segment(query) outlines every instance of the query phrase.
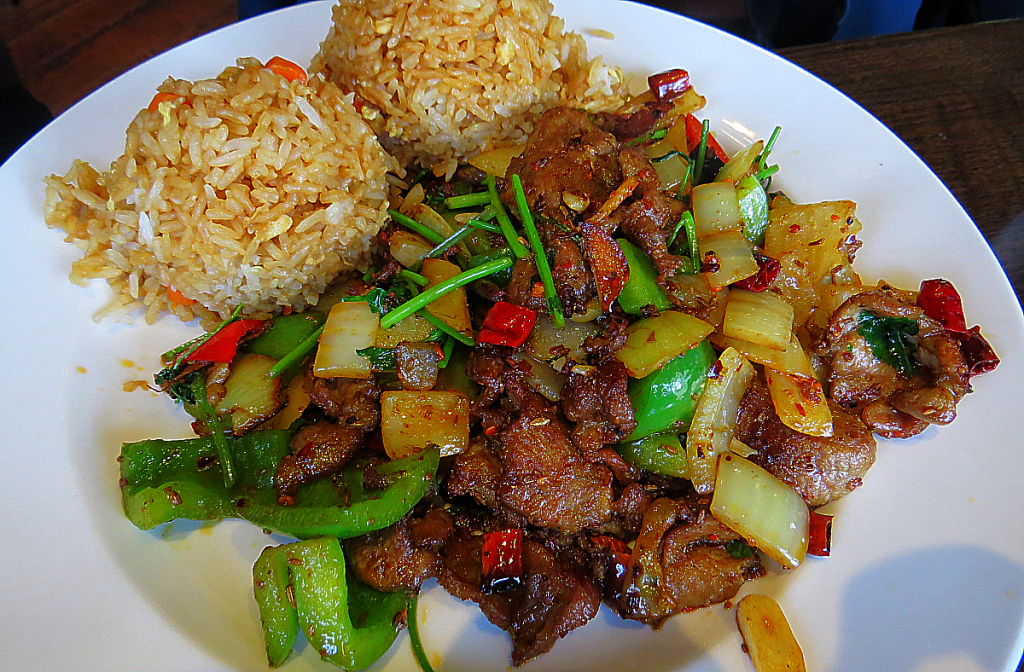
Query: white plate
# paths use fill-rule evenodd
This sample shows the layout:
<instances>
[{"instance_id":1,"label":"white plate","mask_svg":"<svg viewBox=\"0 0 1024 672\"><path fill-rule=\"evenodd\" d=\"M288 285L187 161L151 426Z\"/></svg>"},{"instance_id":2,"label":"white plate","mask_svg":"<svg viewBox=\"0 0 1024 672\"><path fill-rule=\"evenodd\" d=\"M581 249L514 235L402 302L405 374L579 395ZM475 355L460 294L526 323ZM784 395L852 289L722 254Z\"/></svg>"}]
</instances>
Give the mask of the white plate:
<instances>
[{"instance_id":1,"label":"white plate","mask_svg":"<svg viewBox=\"0 0 1024 672\"><path fill-rule=\"evenodd\" d=\"M767 52L700 24L650 8L611 0L560 0L559 10L575 30L610 29L616 40L588 39L592 50L638 77L670 67L685 67L709 103L705 113L729 148L784 127L772 159L783 167L776 183L801 202L845 198L858 202L865 244L856 264L863 275L913 287L923 278L947 277L964 295L969 324L980 323L1003 362L997 371L977 379L956 423L905 442L880 442L878 458L863 487L837 505L833 558L808 560L794 575L772 574L746 588L778 597L800 639L811 671L1012 671L1021 655L1024 612L1024 444L1018 426L1024 319L1010 286L984 240L952 196L918 158L877 120L826 84ZM93 323L91 316L109 297L102 281L80 289L65 279L77 251L42 224L43 174L65 172L75 157L102 168L120 153L129 120L168 74L191 79L212 76L239 56L283 56L306 64L328 29L330 6L317 2L237 24L172 50L123 75L63 114L0 169L4 243L0 250L3 326L0 331L1 474L0 667L10 670L128 671L266 670L257 615L251 593L251 564L270 539L251 526L235 521L209 526L178 524L149 534L135 530L121 514L115 461L121 441L189 435L185 414L149 392L122 392L124 381L149 378L158 367L158 354L198 330L168 318L151 327ZM672 619L659 633L613 617L606 610L529 667L553 670L749 671L730 610L720 606ZM511 644L474 609L458 604L432 583L424 598L426 641L443 670L507 669ZM406 633L380 664L390 669L414 669ZM325 668L306 647L287 669Z\"/></svg>"}]
</instances>

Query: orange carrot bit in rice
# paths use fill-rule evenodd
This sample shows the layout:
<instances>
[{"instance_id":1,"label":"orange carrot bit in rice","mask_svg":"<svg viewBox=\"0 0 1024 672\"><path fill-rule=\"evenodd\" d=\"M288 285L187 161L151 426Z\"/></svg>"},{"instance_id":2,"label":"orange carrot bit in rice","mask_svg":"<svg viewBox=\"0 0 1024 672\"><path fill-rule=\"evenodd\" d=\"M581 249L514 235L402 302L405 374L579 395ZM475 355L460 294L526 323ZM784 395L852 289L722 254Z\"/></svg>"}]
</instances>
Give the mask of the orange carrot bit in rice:
<instances>
[{"instance_id":1,"label":"orange carrot bit in rice","mask_svg":"<svg viewBox=\"0 0 1024 672\"><path fill-rule=\"evenodd\" d=\"M307 79L307 75L304 69L295 63L277 56L276 56L267 61L264 67L284 77L290 81L298 80L301 83L306 83Z\"/></svg>"},{"instance_id":2,"label":"orange carrot bit in rice","mask_svg":"<svg viewBox=\"0 0 1024 672\"><path fill-rule=\"evenodd\" d=\"M157 92L149 104L147 109L151 112L158 112L160 103L183 98L183 96L169 92Z\"/></svg>"},{"instance_id":3,"label":"orange carrot bit in rice","mask_svg":"<svg viewBox=\"0 0 1024 672\"><path fill-rule=\"evenodd\" d=\"M179 291L169 286L167 293L168 301L174 304L187 307L196 304L195 300L187 298Z\"/></svg>"},{"instance_id":4,"label":"orange carrot bit in rice","mask_svg":"<svg viewBox=\"0 0 1024 672\"><path fill-rule=\"evenodd\" d=\"M639 178L636 176L631 176L616 188L609 197L589 220L593 224L598 225L605 221L623 201L630 196L639 184Z\"/></svg>"}]
</instances>

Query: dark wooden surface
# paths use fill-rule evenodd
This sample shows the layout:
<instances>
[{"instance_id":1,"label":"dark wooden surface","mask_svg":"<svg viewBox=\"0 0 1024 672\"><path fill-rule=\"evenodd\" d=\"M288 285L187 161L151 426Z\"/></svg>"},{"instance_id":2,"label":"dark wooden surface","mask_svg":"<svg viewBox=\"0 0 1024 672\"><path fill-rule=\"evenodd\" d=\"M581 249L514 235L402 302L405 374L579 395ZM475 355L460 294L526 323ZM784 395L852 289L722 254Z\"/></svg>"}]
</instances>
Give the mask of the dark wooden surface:
<instances>
[{"instance_id":1,"label":"dark wooden surface","mask_svg":"<svg viewBox=\"0 0 1024 672\"><path fill-rule=\"evenodd\" d=\"M779 54L831 83L869 110L909 145L947 185L974 220L1004 265L1020 300L1024 294L1024 19L996 22L780 50Z\"/></svg>"}]
</instances>

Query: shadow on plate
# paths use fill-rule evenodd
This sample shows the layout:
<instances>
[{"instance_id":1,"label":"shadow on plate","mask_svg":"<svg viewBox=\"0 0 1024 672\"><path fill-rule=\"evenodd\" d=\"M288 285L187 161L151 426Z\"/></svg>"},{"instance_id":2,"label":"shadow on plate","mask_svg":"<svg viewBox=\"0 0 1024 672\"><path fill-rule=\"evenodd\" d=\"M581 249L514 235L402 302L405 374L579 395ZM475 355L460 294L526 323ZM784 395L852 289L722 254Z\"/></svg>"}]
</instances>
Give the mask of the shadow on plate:
<instances>
[{"instance_id":1,"label":"shadow on plate","mask_svg":"<svg viewBox=\"0 0 1024 672\"><path fill-rule=\"evenodd\" d=\"M870 567L853 578L848 584L841 603L839 657L832 669L844 672L955 670L962 672L1005 670L1024 620L1024 566L989 550L969 545L951 545L911 552ZM989 615L983 619L976 615L982 613Z\"/></svg>"}]
</instances>

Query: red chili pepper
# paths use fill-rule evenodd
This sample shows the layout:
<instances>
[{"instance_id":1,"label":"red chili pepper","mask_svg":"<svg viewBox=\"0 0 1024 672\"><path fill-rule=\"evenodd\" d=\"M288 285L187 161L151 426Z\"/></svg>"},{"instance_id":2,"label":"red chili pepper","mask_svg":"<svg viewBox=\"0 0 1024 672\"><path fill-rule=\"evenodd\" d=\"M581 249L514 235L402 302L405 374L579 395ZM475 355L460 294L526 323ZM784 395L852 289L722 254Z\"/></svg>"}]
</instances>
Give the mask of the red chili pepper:
<instances>
[{"instance_id":1,"label":"red chili pepper","mask_svg":"<svg viewBox=\"0 0 1024 672\"><path fill-rule=\"evenodd\" d=\"M228 324L201 345L193 352L186 357L184 361L228 363L232 361L236 355L239 342L246 335L261 330L264 324L262 320L252 319L243 319Z\"/></svg>"},{"instance_id":2,"label":"red chili pepper","mask_svg":"<svg viewBox=\"0 0 1024 672\"><path fill-rule=\"evenodd\" d=\"M649 88L658 101L666 101L671 100L681 95L691 88L688 72L682 69L673 69L668 71L652 75L648 77Z\"/></svg>"},{"instance_id":3,"label":"red chili pepper","mask_svg":"<svg viewBox=\"0 0 1024 672\"><path fill-rule=\"evenodd\" d=\"M960 348L968 366L970 377L989 372L996 368L1000 361L991 346L981 334L979 326L974 326L964 335L956 335L960 342Z\"/></svg>"},{"instance_id":4,"label":"red chili pepper","mask_svg":"<svg viewBox=\"0 0 1024 672\"><path fill-rule=\"evenodd\" d=\"M687 143L690 152L699 145L702 132L702 122L698 120L692 115L688 114L685 118ZM717 157L724 163L728 163L728 156L714 137L709 132L707 144L708 149L714 152Z\"/></svg>"},{"instance_id":5,"label":"red chili pepper","mask_svg":"<svg viewBox=\"0 0 1024 672\"><path fill-rule=\"evenodd\" d=\"M781 270L781 264L779 260L755 252L754 255L759 268L758 272L754 275L734 283L733 286L739 288L755 292L762 292L768 289L778 276Z\"/></svg>"},{"instance_id":6,"label":"red chili pepper","mask_svg":"<svg viewBox=\"0 0 1024 672\"><path fill-rule=\"evenodd\" d=\"M485 317L482 327L477 336L477 342L503 346L518 347L526 341L536 321L536 310L503 301L498 301L492 305Z\"/></svg>"},{"instance_id":7,"label":"red chili pepper","mask_svg":"<svg viewBox=\"0 0 1024 672\"><path fill-rule=\"evenodd\" d=\"M518 587L522 581L523 567L522 557L523 535L522 529L510 529L483 534L482 554L482 590L486 593L494 593Z\"/></svg>"},{"instance_id":8,"label":"red chili pepper","mask_svg":"<svg viewBox=\"0 0 1024 672\"><path fill-rule=\"evenodd\" d=\"M942 279L935 279L922 281L917 303L923 310L925 315L940 322L947 330L959 334L967 335L967 331L961 298L951 283Z\"/></svg>"},{"instance_id":9,"label":"red chili pepper","mask_svg":"<svg viewBox=\"0 0 1024 672\"><path fill-rule=\"evenodd\" d=\"M807 553L811 555L822 557L826 557L830 556L833 516L818 513L811 510L810 515L809 541Z\"/></svg>"}]
</instances>

